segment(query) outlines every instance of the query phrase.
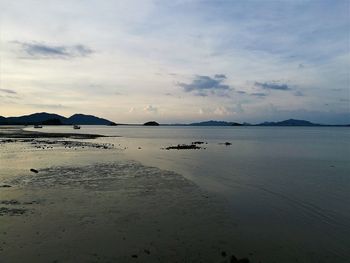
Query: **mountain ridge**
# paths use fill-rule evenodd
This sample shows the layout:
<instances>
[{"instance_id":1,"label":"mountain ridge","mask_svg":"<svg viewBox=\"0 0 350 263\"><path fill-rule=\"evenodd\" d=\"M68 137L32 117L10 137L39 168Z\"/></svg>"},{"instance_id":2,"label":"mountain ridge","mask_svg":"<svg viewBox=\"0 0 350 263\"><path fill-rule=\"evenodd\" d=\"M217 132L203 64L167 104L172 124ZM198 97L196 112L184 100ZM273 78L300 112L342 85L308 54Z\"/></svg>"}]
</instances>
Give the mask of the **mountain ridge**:
<instances>
[{"instance_id":1,"label":"mountain ridge","mask_svg":"<svg viewBox=\"0 0 350 263\"><path fill-rule=\"evenodd\" d=\"M41 112L21 116L13 117L8 117L0 116L0 125L33 125L37 124L46 125L113 125L113 126L117 125L115 122L99 117L92 115L83 114L79 113L74 114L68 118L54 113ZM212 120L192 123L188 124L159 124L165 126L269 126L310 127L332 126L339 127L349 127L350 124L341 125L319 124L304 120L292 119L282 120L284 121L270 122L264 122L256 124L221 121ZM129 124L123 124L126 125L131 125Z\"/></svg>"},{"instance_id":2,"label":"mountain ridge","mask_svg":"<svg viewBox=\"0 0 350 263\"><path fill-rule=\"evenodd\" d=\"M15 117L7 117L0 116L0 124L5 125L33 125L37 124L52 125L71 125L75 124L80 125L110 125L115 123L106 119L98 117L91 115L80 114L75 114L69 117L68 118L54 113L41 112Z\"/></svg>"}]
</instances>

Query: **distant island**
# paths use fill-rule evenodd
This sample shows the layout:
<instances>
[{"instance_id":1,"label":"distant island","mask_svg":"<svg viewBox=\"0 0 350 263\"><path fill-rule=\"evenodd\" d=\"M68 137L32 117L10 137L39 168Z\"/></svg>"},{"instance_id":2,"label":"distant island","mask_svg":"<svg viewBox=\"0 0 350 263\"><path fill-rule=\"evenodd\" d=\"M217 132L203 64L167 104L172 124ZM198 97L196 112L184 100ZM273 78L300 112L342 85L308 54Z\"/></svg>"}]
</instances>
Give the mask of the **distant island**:
<instances>
[{"instance_id":1,"label":"distant island","mask_svg":"<svg viewBox=\"0 0 350 263\"><path fill-rule=\"evenodd\" d=\"M311 121L293 119L289 119L287 120L276 122L265 122L257 124L243 123L232 122L220 121L214 121L214 120L195 123L187 124L187 126L305 126L303 127L309 126L313 126L317 127L324 126L349 127L350 125L350 124L346 125L338 125L320 124L309 122ZM180 125L178 124L173 124L176 125Z\"/></svg>"},{"instance_id":2,"label":"distant island","mask_svg":"<svg viewBox=\"0 0 350 263\"><path fill-rule=\"evenodd\" d=\"M15 117L7 117L0 116L0 125L106 125L110 126L123 125L142 125L140 124L124 124L116 123L112 121L102 118L91 115L79 114L75 114L69 117L68 118L60 115L51 113L42 112L23 116ZM303 120L291 119L275 122L264 122L256 124L221 121L210 120L210 121L197 122L188 124L160 124L155 121L149 121L143 124L145 126L160 126L158 125L167 126L273 126L304 127L350 127L350 124L344 125L334 125L313 123L309 121Z\"/></svg>"},{"instance_id":3,"label":"distant island","mask_svg":"<svg viewBox=\"0 0 350 263\"><path fill-rule=\"evenodd\" d=\"M158 125L160 124L155 121L150 121L143 124L145 126L160 126Z\"/></svg>"},{"instance_id":4,"label":"distant island","mask_svg":"<svg viewBox=\"0 0 350 263\"><path fill-rule=\"evenodd\" d=\"M55 114L43 112L41 113L36 113L28 115L16 117L9 117L7 118L0 116L0 125L74 125L115 125L117 124L106 119L101 118L91 115L79 114L75 114L67 118L63 116Z\"/></svg>"}]
</instances>

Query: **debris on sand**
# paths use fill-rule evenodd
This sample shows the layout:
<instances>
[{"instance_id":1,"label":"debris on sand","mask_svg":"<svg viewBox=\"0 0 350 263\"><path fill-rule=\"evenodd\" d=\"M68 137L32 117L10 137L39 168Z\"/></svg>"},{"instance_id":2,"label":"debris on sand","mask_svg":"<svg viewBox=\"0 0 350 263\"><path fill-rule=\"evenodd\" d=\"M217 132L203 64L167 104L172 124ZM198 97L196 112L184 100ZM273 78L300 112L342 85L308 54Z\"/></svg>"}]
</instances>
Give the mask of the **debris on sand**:
<instances>
[{"instance_id":1,"label":"debris on sand","mask_svg":"<svg viewBox=\"0 0 350 263\"><path fill-rule=\"evenodd\" d=\"M168 150L175 149L179 150L188 149L200 149L202 148L194 144L188 144L190 145L183 144L179 144L175 146L169 146L164 149Z\"/></svg>"},{"instance_id":2,"label":"debris on sand","mask_svg":"<svg viewBox=\"0 0 350 263\"><path fill-rule=\"evenodd\" d=\"M9 205L18 205L21 203L19 201L15 200L2 200L4 201L0 201L0 204Z\"/></svg>"},{"instance_id":3,"label":"debris on sand","mask_svg":"<svg viewBox=\"0 0 350 263\"><path fill-rule=\"evenodd\" d=\"M6 216L4 215L15 216L22 215L28 210L24 209L17 209L19 208L13 209L15 208L0 207L0 216Z\"/></svg>"},{"instance_id":4,"label":"debris on sand","mask_svg":"<svg viewBox=\"0 0 350 263\"><path fill-rule=\"evenodd\" d=\"M39 171L35 169L34 170L33 168L29 170L34 173L39 173Z\"/></svg>"}]
</instances>

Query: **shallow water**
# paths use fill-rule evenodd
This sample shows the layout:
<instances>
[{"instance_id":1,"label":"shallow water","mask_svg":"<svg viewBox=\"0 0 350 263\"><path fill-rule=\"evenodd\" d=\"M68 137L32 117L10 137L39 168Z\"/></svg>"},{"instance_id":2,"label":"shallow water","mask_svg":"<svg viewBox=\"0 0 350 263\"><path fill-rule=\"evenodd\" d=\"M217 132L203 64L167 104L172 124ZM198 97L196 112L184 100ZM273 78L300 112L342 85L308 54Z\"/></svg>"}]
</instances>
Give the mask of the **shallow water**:
<instances>
[{"instance_id":1,"label":"shallow water","mask_svg":"<svg viewBox=\"0 0 350 263\"><path fill-rule=\"evenodd\" d=\"M119 147L123 158L138 161L145 165L158 167L162 169L176 172L191 180L201 188L227 201L232 218L237 226L235 239L239 244L238 248L254 252L256 259L269 262L345 262L350 259L350 177L350 132L349 128L321 127L137 127L119 126L115 127L93 126L83 126L81 130L75 131L68 127L43 127L42 132L70 132L99 134L123 137L114 137L100 138L92 141L113 143ZM201 140L208 143L200 146L207 148L196 150L166 150L160 149L169 146L191 142ZM110 158L102 153L97 155L95 160ZM221 144L227 141L233 144L228 146ZM89 164L89 157L85 161Z\"/></svg>"}]
</instances>

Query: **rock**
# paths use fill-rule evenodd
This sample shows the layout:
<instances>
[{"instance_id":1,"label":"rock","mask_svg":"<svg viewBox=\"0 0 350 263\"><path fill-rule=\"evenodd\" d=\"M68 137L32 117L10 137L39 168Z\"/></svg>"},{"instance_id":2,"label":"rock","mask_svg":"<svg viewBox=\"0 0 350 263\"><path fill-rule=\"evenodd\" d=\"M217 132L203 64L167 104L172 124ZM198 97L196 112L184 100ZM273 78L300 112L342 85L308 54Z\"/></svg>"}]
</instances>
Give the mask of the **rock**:
<instances>
[{"instance_id":1,"label":"rock","mask_svg":"<svg viewBox=\"0 0 350 263\"><path fill-rule=\"evenodd\" d=\"M130 257L134 258L138 258L138 255L136 254L134 254Z\"/></svg>"},{"instance_id":2,"label":"rock","mask_svg":"<svg viewBox=\"0 0 350 263\"><path fill-rule=\"evenodd\" d=\"M226 257L227 255L225 251L222 251L221 254L222 257Z\"/></svg>"},{"instance_id":3,"label":"rock","mask_svg":"<svg viewBox=\"0 0 350 263\"><path fill-rule=\"evenodd\" d=\"M7 188L13 187L11 185L3 184L5 185L1 185L0 187Z\"/></svg>"},{"instance_id":4,"label":"rock","mask_svg":"<svg viewBox=\"0 0 350 263\"><path fill-rule=\"evenodd\" d=\"M34 170L33 168L29 170L34 173L38 173L39 171L35 169Z\"/></svg>"},{"instance_id":5,"label":"rock","mask_svg":"<svg viewBox=\"0 0 350 263\"><path fill-rule=\"evenodd\" d=\"M205 143L202 141L195 141L190 144L198 145L203 144ZM206 142L206 144L207 144L207 143Z\"/></svg>"},{"instance_id":6,"label":"rock","mask_svg":"<svg viewBox=\"0 0 350 263\"><path fill-rule=\"evenodd\" d=\"M201 149L201 147L196 146L198 145L192 144L188 145L184 144L179 144L175 146L171 146L164 148L167 150L175 149L179 150L186 149Z\"/></svg>"},{"instance_id":7,"label":"rock","mask_svg":"<svg viewBox=\"0 0 350 263\"><path fill-rule=\"evenodd\" d=\"M148 249L144 249L144 252L148 255L150 255L150 251Z\"/></svg>"}]
</instances>

